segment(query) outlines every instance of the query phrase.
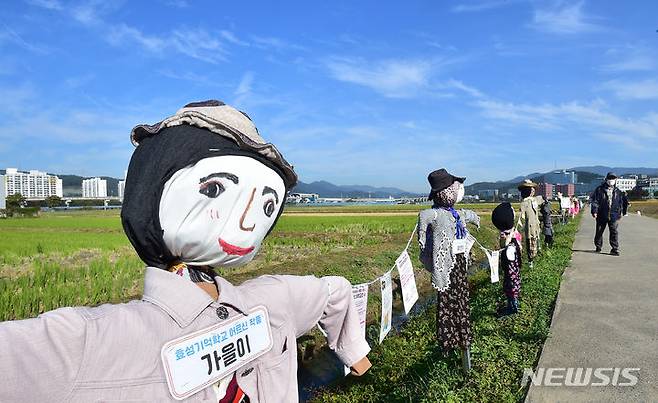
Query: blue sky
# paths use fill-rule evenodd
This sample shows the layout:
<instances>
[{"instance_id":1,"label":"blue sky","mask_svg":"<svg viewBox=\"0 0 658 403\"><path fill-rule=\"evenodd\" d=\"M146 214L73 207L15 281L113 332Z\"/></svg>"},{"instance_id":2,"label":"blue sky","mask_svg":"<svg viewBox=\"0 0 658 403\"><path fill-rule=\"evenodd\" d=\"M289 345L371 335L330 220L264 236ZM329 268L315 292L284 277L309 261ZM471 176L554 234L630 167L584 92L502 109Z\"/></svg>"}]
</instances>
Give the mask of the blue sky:
<instances>
[{"instance_id":1,"label":"blue sky","mask_svg":"<svg viewBox=\"0 0 658 403\"><path fill-rule=\"evenodd\" d=\"M368 1L296 2L230 2L179 0L143 1L90 1L34 0L5 2L0 9L0 165L60 173L122 176L133 149L128 137L133 125L159 121L190 100L219 99L247 111L265 138L277 145L305 182L324 179L339 184L364 184L399 187L411 191L425 191L427 172L442 167L473 181L505 179L526 173L580 165L658 166L658 1L537 1L507 0L399 2Z\"/></svg>"}]
</instances>

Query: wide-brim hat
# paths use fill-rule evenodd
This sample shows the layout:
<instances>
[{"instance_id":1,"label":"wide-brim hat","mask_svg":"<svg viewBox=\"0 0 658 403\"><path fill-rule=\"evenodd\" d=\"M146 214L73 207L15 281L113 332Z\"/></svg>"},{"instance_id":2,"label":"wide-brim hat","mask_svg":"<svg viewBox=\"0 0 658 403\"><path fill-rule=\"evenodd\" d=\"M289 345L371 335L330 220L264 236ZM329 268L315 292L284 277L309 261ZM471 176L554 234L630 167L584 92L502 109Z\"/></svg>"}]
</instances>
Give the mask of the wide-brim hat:
<instances>
[{"instance_id":1,"label":"wide-brim hat","mask_svg":"<svg viewBox=\"0 0 658 403\"><path fill-rule=\"evenodd\" d=\"M286 161L276 147L271 143L266 142L260 135L256 127L247 114L228 105L221 101L210 100L187 104L172 116L152 125L142 124L133 128L131 132L131 140L136 147L145 138L157 135L162 129L183 125L189 125L204 129L235 142L241 149L257 153L278 167L281 172L286 188L290 189L294 187L298 178L291 164Z\"/></svg>"},{"instance_id":2,"label":"wide-brim hat","mask_svg":"<svg viewBox=\"0 0 658 403\"><path fill-rule=\"evenodd\" d=\"M605 180L617 179L619 177L613 172L608 172L606 176Z\"/></svg>"},{"instance_id":3,"label":"wide-brim hat","mask_svg":"<svg viewBox=\"0 0 658 403\"><path fill-rule=\"evenodd\" d=\"M505 202L498 205L492 212L492 222L496 228L500 231L506 231L512 229L514 226L514 210L509 202Z\"/></svg>"},{"instance_id":4,"label":"wide-brim hat","mask_svg":"<svg viewBox=\"0 0 658 403\"><path fill-rule=\"evenodd\" d=\"M519 190L519 191L525 188L534 188L538 186L538 184L529 179L525 179L521 184L520 183L517 189Z\"/></svg>"},{"instance_id":5,"label":"wide-brim hat","mask_svg":"<svg viewBox=\"0 0 658 403\"><path fill-rule=\"evenodd\" d=\"M464 184L466 177L458 177L453 175L449 173L443 168L431 172L428 176L428 181L430 185L431 190L428 196L428 200L432 200L435 194L445 189L450 186L456 181Z\"/></svg>"}]
</instances>

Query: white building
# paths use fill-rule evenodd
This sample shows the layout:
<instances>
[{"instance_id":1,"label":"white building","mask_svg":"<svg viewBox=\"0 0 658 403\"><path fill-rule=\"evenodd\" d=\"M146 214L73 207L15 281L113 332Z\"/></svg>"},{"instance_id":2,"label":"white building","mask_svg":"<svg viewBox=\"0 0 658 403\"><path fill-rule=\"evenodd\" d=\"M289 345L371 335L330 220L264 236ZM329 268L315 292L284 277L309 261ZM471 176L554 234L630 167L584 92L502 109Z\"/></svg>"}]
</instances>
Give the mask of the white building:
<instances>
[{"instance_id":1,"label":"white building","mask_svg":"<svg viewBox=\"0 0 658 403\"><path fill-rule=\"evenodd\" d=\"M120 200L123 200L124 196L125 188L125 180L122 180L118 182L118 196Z\"/></svg>"},{"instance_id":2,"label":"white building","mask_svg":"<svg viewBox=\"0 0 658 403\"><path fill-rule=\"evenodd\" d=\"M642 190L647 192L649 193L649 197L655 197L655 193L658 192L658 177L654 177L652 178L646 178L643 182Z\"/></svg>"},{"instance_id":3,"label":"white building","mask_svg":"<svg viewBox=\"0 0 658 403\"><path fill-rule=\"evenodd\" d=\"M5 209L6 207L6 186L5 177L4 175L0 175L0 209Z\"/></svg>"},{"instance_id":4,"label":"white building","mask_svg":"<svg viewBox=\"0 0 658 403\"><path fill-rule=\"evenodd\" d=\"M7 168L6 173L3 178L4 184L4 194L7 196L19 193L27 199L44 199L50 196L56 196L63 197L62 182L57 176L48 174L37 170L31 170L28 172L23 172L19 171L15 168Z\"/></svg>"},{"instance_id":5,"label":"white building","mask_svg":"<svg viewBox=\"0 0 658 403\"><path fill-rule=\"evenodd\" d=\"M82 183L82 198L103 198L107 197L107 181L98 177L94 178L84 179Z\"/></svg>"},{"instance_id":6,"label":"white building","mask_svg":"<svg viewBox=\"0 0 658 403\"><path fill-rule=\"evenodd\" d=\"M616 183L616 187L620 189L622 191L627 192L635 188L637 184L637 178L617 178Z\"/></svg>"}]
</instances>

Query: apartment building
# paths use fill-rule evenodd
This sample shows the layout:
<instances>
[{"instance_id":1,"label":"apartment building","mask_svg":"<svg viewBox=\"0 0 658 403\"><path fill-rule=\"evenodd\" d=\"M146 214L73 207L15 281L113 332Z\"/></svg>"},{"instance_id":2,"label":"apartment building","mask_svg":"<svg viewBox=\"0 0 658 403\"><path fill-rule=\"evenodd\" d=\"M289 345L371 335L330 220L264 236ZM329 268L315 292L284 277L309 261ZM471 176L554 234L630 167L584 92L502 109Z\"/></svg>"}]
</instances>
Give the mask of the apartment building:
<instances>
[{"instance_id":1,"label":"apartment building","mask_svg":"<svg viewBox=\"0 0 658 403\"><path fill-rule=\"evenodd\" d=\"M123 201L125 189L125 180L122 180L118 182L118 198Z\"/></svg>"},{"instance_id":2,"label":"apartment building","mask_svg":"<svg viewBox=\"0 0 658 403\"><path fill-rule=\"evenodd\" d=\"M616 187L620 189L622 191L627 192L635 188L637 184L637 178L628 178L622 177L617 179L616 183Z\"/></svg>"},{"instance_id":3,"label":"apartment building","mask_svg":"<svg viewBox=\"0 0 658 403\"><path fill-rule=\"evenodd\" d=\"M62 180L56 176L45 173L37 170L31 170L27 172L18 171L16 168L7 168L5 174L1 179L3 183L2 192L7 196L19 193L27 199L44 199L50 196L56 196L63 197Z\"/></svg>"},{"instance_id":4,"label":"apartment building","mask_svg":"<svg viewBox=\"0 0 658 403\"><path fill-rule=\"evenodd\" d=\"M103 198L107 197L107 181L98 177L93 178L85 179L82 182L82 198Z\"/></svg>"}]
</instances>

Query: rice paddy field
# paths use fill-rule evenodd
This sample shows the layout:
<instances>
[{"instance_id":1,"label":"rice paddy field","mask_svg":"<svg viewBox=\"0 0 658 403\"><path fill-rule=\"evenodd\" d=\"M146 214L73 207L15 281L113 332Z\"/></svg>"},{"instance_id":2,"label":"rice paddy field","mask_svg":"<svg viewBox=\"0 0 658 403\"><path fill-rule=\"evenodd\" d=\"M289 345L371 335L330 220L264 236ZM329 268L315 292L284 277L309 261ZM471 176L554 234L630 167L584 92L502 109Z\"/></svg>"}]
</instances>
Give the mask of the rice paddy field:
<instances>
[{"instance_id":1,"label":"rice paddy field","mask_svg":"<svg viewBox=\"0 0 658 403\"><path fill-rule=\"evenodd\" d=\"M121 302L140 297L143 278L143 265L133 250L123 232L118 211L77 211L69 212L44 213L37 218L0 219L0 320L22 319L35 316L44 311L70 305L93 305L105 302ZM341 275L356 283L372 280L390 268L405 245L415 225L417 211L420 207L402 209L398 206L352 207L353 206L322 208L292 208L282 216L275 229L266 240L257 258L247 266L221 272L223 276L236 284L262 274L294 274ZM493 241L495 236L493 228L487 225L486 211L490 207L484 206L483 226L478 232L480 237ZM422 290L428 287L428 277L418 269L419 286ZM414 256L417 246L414 240L410 253Z\"/></svg>"},{"instance_id":2,"label":"rice paddy field","mask_svg":"<svg viewBox=\"0 0 658 403\"><path fill-rule=\"evenodd\" d=\"M457 358L440 356L433 343L433 308L413 319L399 332L392 332L381 346L371 340L373 369L362 378L346 379L307 393L308 398L320 401L425 401L414 395L427 390L431 399L463 401L472 400L514 401L523 397L525 392L519 386L509 393L487 385L502 377L501 385L513 384L520 379L523 365L527 365L537 358L550 324L550 313L558 289L561 272L568 263L571 253L570 247L577 223L573 222L558 228L558 247L553 251L547 251L536 266L536 276L531 294L537 299L526 314L505 325L502 333L495 331L499 324L490 314L502 300L499 284L489 284L485 256L479 248L473 247L471 276L476 332L484 335L484 347L474 351L474 356L488 355L498 363L481 373L474 387L462 378ZM0 320L24 319L63 306L124 302L142 296L143 266L123 233L118 211L77 211L46 213L37 218L0 219ZM373 280L390 269L405 246L415 226L418 211L428 206L400 205L377 206L293 207L286 210L254 261L243 267L219 272L230 281L237 284L262 274L342 275L355 284ZM482 218L482 228L468 227L472 234L485 246L497 249L497 230L491 225L490 212L494 203L458 206L475 210ZM417 243L414 236L409 252L413 260L419 292L422 300L433 294L427 273L420 266ZM369 339L375 339L379 324L380 300L377 283L370 288L368 311ZM323 349L319 334L313 334L298 341L298 348L306 360L313 360L313 351ZM522 335L511 350L505 345L515 330ZM438 374L446 380L424 379L421 371ZM394 293L394 312L401 312L401 296ZM474 393L485 393L482 399L474 397ZM407 376L401 376L399 365L406 371ZM400 356L405 349L412 349L409 354Z\"/></svg>"},{"instance_id":3,"label":"rice paddy field","mask_svg":"<svg viewBox=\"0 0 658 403\"><path fill-rule=\"evenodd\" d=\"M639 211L641 214L655 218L658 218L658 200L654 200L638 201L632 201L628 211L631 214L635 214Z\"/></svg>"}]
</instances>

